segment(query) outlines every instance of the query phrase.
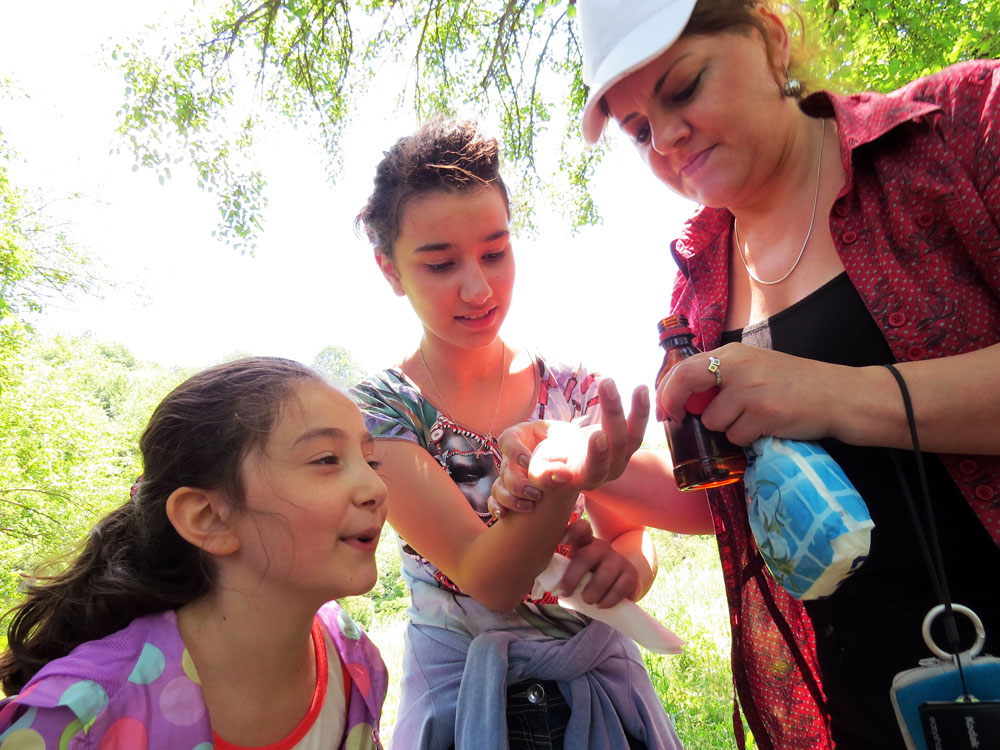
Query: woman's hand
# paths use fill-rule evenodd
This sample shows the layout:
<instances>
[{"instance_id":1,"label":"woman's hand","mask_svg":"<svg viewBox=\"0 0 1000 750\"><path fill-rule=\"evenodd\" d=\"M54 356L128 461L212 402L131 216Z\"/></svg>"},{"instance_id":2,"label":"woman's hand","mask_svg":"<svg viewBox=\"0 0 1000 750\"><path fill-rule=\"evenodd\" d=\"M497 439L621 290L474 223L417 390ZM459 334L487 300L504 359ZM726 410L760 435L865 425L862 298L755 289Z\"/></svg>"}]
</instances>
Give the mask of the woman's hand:
<instances>
[{"instance_id":1,"label":"woman's hand","mask_svg":"<svg viewBox=\"0 0 1000 750\"><path fill-rule=\"evenodd\" d=\"M714 351L695 355L674 365L657 387L657 420L682 420L686 414L685 405L691 396L716 387L716 375L709 370L710 358L719 359L718 369L722 376L718 393L704 409L701 420L708 429L725 433L733 444L745 446L764 434L807 441L836 435L834 419L844 415L837 410L848 408L851 391L851 379L859 369L829 364L732 342Z\"/></svg>"},{"instance_id":2,"label":"woman's hand","mask_svg":"<svg viewBox=\"0 0 1000 750\"><path fill-rule=\"evenodd\" d=\"M642 441L650 409L649 394L643 385L634 391L630 415L625 416L619 394L613 380L603 379L598 386L602 415L601 426L580 427L566 422L541 420L514 425L502 433L498 444L503 454L499 475L493 486L489 507L493 515L502 515L505 509L528 511L548 492L584 492L620 476Z\"/></svg>"},{"instance_id":3,"label":"woman's hand","mask_svg":"<svg viewBox=\"0 0 1000 750\"><path fill-rule=\"evenodd\" d=\"M639 585L639 576L633 564L621 554L614 550L611 544L605 540L594 537L589 522L578 520L568 526L560 543L570 546L570 562L554 594L566 596L572 594L588 572L591 576L580 595L586 603L603 608L611 607L626 598L635 598Z\"/></svg>"}]
</instances>

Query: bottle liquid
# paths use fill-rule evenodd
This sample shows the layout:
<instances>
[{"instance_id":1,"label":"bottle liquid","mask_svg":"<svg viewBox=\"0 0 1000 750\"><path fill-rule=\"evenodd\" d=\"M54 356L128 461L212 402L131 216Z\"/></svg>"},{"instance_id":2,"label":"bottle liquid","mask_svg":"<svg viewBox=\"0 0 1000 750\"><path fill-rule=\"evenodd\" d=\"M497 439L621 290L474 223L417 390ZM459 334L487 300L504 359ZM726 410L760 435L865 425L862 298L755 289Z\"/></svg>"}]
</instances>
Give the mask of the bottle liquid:
<instances>
[{"instance_id":1,"label":"bottle liquid","mask_svg":"<svg viewBox=\"0 0 1000 750\"><path fill-rule=\"evenodd\" d=\"M685 405L686 414L682 422L671 420L665 423L666 433L673 464L674 477L679 490L707 489L741 481L746 468L746 458L742 448L731 443L723 433L710 431L702 424L701 414L719 390L714 385L710 390L692 395ZM664 359L656 379L657 386L676 363L699 352L693 344L694 335L685 317L680 315L664 318L658 324L660 345L665 351Z\"/></svg>"}]
</instances>

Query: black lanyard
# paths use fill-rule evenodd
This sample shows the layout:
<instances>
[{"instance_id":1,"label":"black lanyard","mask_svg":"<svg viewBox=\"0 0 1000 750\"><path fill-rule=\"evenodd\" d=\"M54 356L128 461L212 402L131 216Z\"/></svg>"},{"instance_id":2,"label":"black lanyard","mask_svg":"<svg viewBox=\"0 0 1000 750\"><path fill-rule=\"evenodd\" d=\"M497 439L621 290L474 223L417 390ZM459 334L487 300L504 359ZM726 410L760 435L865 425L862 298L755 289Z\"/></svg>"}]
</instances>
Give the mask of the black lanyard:
<instances>
[{"instance_id":1,"label":"black lanyard","mask_svg":"<svg viewBox=\"0 0 1000 750\"><path fill-rule=\"evenodd\" d=\"M894 376L901 391L912 443L918 477L923 498L924 512L926 519L926 529L913 499L896 450L889 449L915 529L918 542L928 567L932 585L937 598L945 607L943 618L948 651L954 655L963 694L966 700L970 699L960 658L960 643L936 529L934 522L929 491L917 434L911 399L904 379L893 364L884 365Z\"/></svg>"}]
</instances>

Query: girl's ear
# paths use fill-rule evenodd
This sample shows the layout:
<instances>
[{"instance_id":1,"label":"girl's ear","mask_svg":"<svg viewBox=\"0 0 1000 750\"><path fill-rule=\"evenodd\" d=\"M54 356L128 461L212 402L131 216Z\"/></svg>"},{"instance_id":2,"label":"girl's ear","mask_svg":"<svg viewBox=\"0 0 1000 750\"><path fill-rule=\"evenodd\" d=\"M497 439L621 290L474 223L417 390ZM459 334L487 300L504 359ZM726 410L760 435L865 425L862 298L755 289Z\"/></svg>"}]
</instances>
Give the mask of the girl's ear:
<instances>
[{"instance_id":1,"label":"girl's ear","mask_svg":"<svg viewBox=\"0 0 1000 750\"><path fill-rule=\"evenodd\" d=\"M240 542L232 527L233 510L218 491L207 491L190 487L180 487L172 492L166 502L166 510L168 518L180 536L193 545L211 554L221 556L233 554L240 549Z\"/></svg>"},{"instance_id":2,"label":"girl's ear","mask_svg":"<svg viewBox=\"0 0 1000 750\"><path fill-rule=\"evenodd\" d=\"M406 293L401 283L398 272L391 258L380 249L376 249L374 253L377 265L397 296L405 296Z\"/></svg>"}]
</instances>

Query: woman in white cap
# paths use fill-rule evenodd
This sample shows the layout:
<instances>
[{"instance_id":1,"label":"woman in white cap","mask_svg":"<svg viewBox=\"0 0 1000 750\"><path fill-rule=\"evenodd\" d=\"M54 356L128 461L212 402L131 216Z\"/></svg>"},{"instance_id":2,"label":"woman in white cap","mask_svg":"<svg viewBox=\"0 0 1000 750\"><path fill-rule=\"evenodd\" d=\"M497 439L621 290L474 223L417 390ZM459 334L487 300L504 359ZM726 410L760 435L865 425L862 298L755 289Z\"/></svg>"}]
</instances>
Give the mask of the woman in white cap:
<instances>
[{"instance_id":1,"label":"woman in white cap","mask_svg":"<svg viewBox=\"0 0 1000 750\"><path fill-rule=\"evenodd\" d=\"M1000 61L961 63L892 93L839 96L821 91L804 98L787 26L771 0L577 0L589 97L582 122L586 141L597 142L608 119L616 121L651 169L671 190L703 204L670 247L678 268L669 311L686 315L704 352L675 366L657 393L657 418L683 418L687 397L718 385L720 393L703 413L704 424L744 446L763 435L821 441L865 498L875 523L868 562L829 599L799 603L768 576L749 532L742 484L710 491L733 626L733 667L739 702L759 748L903 748L890 697L891 678L930 654L921 636L921 619L937 602L887 447L907 449L912 445L900 390L887 365L896 363L910 393L924 458L951 598L976 610L987 627L986 651L1000 651L1000 387ZM902 469L916 496L919 486L913 453L905 453ZM513 455L531 443L508 440Z\"/></svg>"}]
</instances>

